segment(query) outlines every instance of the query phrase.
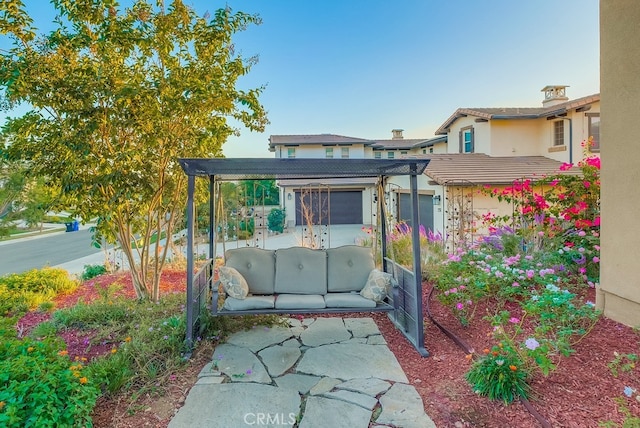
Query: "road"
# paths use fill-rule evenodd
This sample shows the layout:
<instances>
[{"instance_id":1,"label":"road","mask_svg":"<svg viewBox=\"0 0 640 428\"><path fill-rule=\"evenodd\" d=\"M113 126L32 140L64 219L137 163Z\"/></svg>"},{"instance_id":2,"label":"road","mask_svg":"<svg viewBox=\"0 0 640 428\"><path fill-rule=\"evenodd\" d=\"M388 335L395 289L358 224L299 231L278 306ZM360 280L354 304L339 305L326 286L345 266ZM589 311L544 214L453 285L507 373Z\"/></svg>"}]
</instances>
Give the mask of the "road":
<instances>
[{"instance_id":1,"label":"road","mask_svg":"<svg viewBox=\"0 0 640 428\"><path fill-rule=\"evenodd\" d=\"M35 239L27 239L0 245L0 276L12 273L20 273L32 269L47 266L53 266L102 251L91 246L91 233L85 229L74 232L64 233L57 233Z\"/></svg>"}]
</instances>

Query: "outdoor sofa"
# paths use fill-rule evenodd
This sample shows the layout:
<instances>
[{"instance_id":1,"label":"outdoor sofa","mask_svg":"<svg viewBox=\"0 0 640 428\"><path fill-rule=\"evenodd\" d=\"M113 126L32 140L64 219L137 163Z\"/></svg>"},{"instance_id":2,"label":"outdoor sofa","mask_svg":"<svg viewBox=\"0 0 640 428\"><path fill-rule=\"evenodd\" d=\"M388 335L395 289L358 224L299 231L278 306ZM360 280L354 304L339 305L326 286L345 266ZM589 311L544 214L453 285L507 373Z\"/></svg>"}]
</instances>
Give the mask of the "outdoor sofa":
<instances>
[{"instance_id":1,"label":"outdoor sofa","mask_svg":"<svg viewBox=\"0 0 640 428\"><path fill-rule=\"evenodd\" d=\"M391 275L376 269L371 248L352 245L322 250L299 247L271 250L249 247L232 249L225 252L225 264L218 269L218 279L212 287L212 315L231 315L277 313L314 313L392 311L397 310L398 288Z\"/></svg>"}]
</instances>

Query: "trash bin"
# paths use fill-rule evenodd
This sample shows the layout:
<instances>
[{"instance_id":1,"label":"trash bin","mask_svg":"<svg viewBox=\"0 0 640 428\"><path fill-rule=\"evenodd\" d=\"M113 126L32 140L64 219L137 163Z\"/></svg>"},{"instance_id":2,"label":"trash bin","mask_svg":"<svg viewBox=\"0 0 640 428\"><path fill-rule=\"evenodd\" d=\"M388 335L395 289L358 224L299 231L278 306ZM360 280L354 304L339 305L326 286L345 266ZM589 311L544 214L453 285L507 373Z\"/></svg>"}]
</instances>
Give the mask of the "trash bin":
<instances>
[{"instance_id":1,"label":"trash bin","mask_svg":"<svg viewBox=\"0 0 640 428\"><path fill-rule=\"evenodd\" d=\"M66 232L71 232L80 230L79 229L79 223L77 220L73 220L75 221L65 223L66 228Z\"/></svg>"}]
</instances>

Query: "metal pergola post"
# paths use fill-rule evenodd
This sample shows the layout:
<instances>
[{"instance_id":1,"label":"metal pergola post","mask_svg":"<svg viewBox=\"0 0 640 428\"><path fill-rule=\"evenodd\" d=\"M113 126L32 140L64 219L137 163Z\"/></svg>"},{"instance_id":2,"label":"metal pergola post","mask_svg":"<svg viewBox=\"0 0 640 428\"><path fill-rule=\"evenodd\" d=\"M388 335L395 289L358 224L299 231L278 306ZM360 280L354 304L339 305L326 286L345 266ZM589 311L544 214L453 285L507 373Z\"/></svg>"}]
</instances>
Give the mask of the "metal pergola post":
<instances>
[{"instance_id":1,"label":"metal pergola post","mask_svg":"<svg viewBox=\"0 0 640 428\"><path fill-rule=\"evenodd\" d=\"M416 329L415 346L418 352L425 357L429 355L424 345L424 327L423 314L422 291L421 261L420 242L418 199L417 178L416 165L412 163L411 168L412 173L410 176L411 207L412 229L413 262L415 286L415 317Z\"/></svg>"},{"instance_id":2,"label":"metal pergola post","mask_svg":"<svg viewBox=\"0 0 640 428\"><path fill-rule=\"evenodd\" d=\"M187 299L186 312L186 341L187 349L192 349L193 345L194 311L193 306L194 292L193 288L194 266L194 256L193 252L194 244L194 201L195 179L195 175L188 175L187 192L187 269L187 284L186 295Z\"/></svg>"}]
</instances>

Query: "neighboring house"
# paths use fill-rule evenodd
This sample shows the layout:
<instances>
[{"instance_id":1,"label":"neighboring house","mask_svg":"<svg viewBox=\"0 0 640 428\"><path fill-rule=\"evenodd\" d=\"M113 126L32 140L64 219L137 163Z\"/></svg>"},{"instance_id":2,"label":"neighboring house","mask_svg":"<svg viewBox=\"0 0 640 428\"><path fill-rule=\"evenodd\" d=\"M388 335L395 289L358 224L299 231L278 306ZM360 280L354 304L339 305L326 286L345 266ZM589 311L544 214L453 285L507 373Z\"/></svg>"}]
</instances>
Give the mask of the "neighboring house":
<instances>
[{"instance_id":1,"label":"neighboring house","mask_svg":"<svg viewBox=\"0 0 640 428\"><path fill-rule=\"evenodd\" d=\"M515 180L530 179L557 172L562 163L576 163L583 158L582 142L593 136L594 144L588 154L599 153L600 99L598 94L572 100L566 98L566 86L555 85L542 88L545 96L541 107L521 108L459 108L437 130L438 137L427 139L403 139L402 130L392 130L392 139L370 140L329 134L311 135L274 135L270 137L270 151L283 158L367 158L390 159L406 157L424 157L433 159L419 182L419 220L426 228L445 233L454 244L471 239L482 227L479 220L490 211L508 215L510 207L484 195L479 191L482 186L504 187L511 185ZM376 223L374 202L378 196L372 179L355 180L301 180L280 183L287 213L289 225L304 225L303 205L314 212L315 221L323 224ZM409 216L409 184L406 177L392 179L383 195L391 213L398 220L407 220ZM314 193L306 199L300 195Z\"/></svg>"},{"instance_id":2,"label":"neighboring house","mask_svg":"<svg viewBox=\"0 0 640 428\"><path fill-rule=\"evenodd\" d=\"M576 163L583 158L583 148L580 144L593 136L593 145L590 152L600 153L600 95L596 94L572 100L566 97L566 86L555 85L542 88L545 96L541 107L475 108L458 108L439 128L435 134L447 136L449 153L483 153L496 157L517 156L544 156L561 162Z\"/></svg>"},{"instance_id":3,"label":"neighboring house","mask_svg":"<svg viewBox=\"0 0 640 428\"><path fill-rule=\"evenodd\" d=\"M314 223L327 224L376 224L375 216L376 180L368 178L356 179L306 180L291 180L279 182L282 192L281 199L287 213L287 222L289 226L306 224L305 216L312 215ZM386 140L370 140L330 134L306 135L272 135L269 140L269 149L278 158L363 158L394 159L410 156L417 156L435 152L446 153L446 136L427 139L403 139L402 130L392 130L394 138ZM408 199L403 198L403 203L407 203Z\"/></svg>"}]
</instances>

